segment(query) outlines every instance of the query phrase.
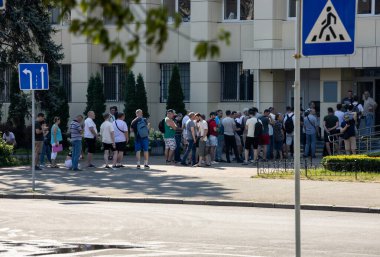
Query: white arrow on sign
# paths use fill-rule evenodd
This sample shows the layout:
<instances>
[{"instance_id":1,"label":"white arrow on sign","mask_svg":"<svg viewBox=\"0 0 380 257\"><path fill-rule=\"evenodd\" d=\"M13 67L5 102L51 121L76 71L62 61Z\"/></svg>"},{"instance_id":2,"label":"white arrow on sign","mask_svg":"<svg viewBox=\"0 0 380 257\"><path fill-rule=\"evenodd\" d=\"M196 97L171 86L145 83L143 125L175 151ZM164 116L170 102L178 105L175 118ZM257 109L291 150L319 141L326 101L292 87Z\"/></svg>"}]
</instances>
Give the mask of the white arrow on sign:
<instances>
[{"instance_id":1,"label":"white arrow on sign","mask_svg":"<svg viewBox=\"0 0 380 257\"><path fill-rule=\"evenodd\" d=\"M46 88L44 86L44 73L45 71L43 67L41 67L40 71L41 75L41 79L42 89Z\"/></svg>"},{"instance_id":2,"label":"white arrow on sign","mask_svg":"<svg viewBox=\"0 0 380 257\"><path fill-rule=\"evenodd\" d=\"M32 83L33 85L32 78L32 72L29 70L25 68L23 71L24 74L27 75L29 74L30 82L30 89L32 89Z\"/></svg>"}]
</instances>

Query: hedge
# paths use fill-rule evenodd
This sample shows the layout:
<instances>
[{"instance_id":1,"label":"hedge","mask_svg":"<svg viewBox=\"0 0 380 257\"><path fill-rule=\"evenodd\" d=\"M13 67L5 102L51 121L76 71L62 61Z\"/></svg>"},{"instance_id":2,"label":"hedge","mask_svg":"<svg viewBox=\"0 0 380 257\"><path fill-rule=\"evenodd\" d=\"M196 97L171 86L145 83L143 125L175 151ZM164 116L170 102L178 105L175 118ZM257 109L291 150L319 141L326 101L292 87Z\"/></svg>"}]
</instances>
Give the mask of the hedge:
<instances>
[{"instance_id":1,"label":"hedge","mask_svg":"<svg viewBox=\"0 0 380 257\"><path fill-rule=\"evenodd\" d=\"M380 172L380 157L372 157L365 155L339 155L335 156L327 156L323 158L321 162L325 169L333 171L338 171L347 172L345 171L354 172L358 171L361 172Z\"/></svg>"}]
</instances>

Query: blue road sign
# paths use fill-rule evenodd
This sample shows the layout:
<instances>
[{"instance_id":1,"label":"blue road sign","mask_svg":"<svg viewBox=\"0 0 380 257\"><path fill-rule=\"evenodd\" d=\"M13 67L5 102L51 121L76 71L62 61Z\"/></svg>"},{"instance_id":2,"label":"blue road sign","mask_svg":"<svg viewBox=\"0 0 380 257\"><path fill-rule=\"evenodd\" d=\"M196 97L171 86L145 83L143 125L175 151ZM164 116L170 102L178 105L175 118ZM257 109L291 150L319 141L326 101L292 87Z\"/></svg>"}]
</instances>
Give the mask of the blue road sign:
<instances>
[{"instance_id":1,"label":"blue road sign","mask_svg":"<svg viewBox=\"0 0 380 257\"><path fill-rule=\"evenodd\" d=\"M305 56L328 55L346 55L353 54L355 50L355 34L356 0L303 0L302 13L302 54Z\"/></svg>"},{"instance_id":2,"label":"blue road sign","mask_svg":"<svg viewBox=\"0 0 380 257\"><path fill-rule=\"evenodd\" d=\"M0 0L0 10L1 10L5 9L5 0Z\"/></svg>"},{"instance_id":3,"label":"blue road sign","mask_svg":"<svg viewBox=\"0 0 380 257\"><path fill-rule=\"evenodd\" d=\"M49 88L48 69L48 64L46 63L20 63L19 66L19 82L20 90L48 90Z\"/></svg>"}]
</instances>

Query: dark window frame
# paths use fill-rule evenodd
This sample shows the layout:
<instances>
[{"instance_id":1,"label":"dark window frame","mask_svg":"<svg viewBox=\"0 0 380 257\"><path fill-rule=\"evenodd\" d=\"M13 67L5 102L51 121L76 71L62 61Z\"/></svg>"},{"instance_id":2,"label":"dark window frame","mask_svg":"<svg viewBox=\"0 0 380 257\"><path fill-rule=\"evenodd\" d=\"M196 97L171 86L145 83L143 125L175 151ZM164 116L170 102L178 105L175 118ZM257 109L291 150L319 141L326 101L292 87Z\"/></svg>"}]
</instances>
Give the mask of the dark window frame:
<instances>
[{"instance_id":1,"label":"dark window frame","mask_svg":"<svg viewBox=\"0 0 380 257\"><path fill-rule=\"evenodd\" d=\"M107 102L120 102L124 101L125 97L125 90L128 73L128 71L125 64L119 63L112 64L102 64L102 80L104 87L104 91L105 97ZM112 69L115 71L106 74L106 70L112 71Z\"/></svg>"},{"instance_id":2,"label":"dark window frame","mask_svg":"<svg viewBox=\"0 0 380 257\"><path fill-rule=\"evenodd\" d=\"M243 70L242 63L240 62L222 62L221 65L221 102L250 102L254 100L254 79L253 70Z\"/></svg>"},{"instance_id":3,"label":"dark window frame","mask_svg":"<svg viewBox=\"0 0 380 257\"><path fill-rule=\"evenodd\" d=\"M184 96L184 102L190 102L190 63L161 63L160 66L160 102L162 103L166 103L167 101L168 94L169 84L171 78L172 70L174 66L178 66L179 71L180 75L181 85Z\"/></svg>"}]
</instances>

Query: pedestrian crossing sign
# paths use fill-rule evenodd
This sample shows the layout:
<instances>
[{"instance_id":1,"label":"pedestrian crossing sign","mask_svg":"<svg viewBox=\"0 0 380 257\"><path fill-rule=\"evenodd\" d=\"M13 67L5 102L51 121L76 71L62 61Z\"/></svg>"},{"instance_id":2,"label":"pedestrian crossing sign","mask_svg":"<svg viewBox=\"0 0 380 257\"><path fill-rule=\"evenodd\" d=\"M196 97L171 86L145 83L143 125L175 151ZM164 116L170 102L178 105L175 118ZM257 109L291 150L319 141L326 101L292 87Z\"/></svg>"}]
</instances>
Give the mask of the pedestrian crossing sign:
<instances>
[{"instance_id":1,"label":"pedestrian crossing sign","mask_svg":"<svg viewBox=\"0 0 380 257\"><path fill-rule=\"evenodd\" d=\"M356 0L303 0L302 11L302 54L305 56L332 55L346 55L353 54L355 50Z\"/></svg>"}]
</instances>

